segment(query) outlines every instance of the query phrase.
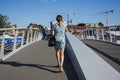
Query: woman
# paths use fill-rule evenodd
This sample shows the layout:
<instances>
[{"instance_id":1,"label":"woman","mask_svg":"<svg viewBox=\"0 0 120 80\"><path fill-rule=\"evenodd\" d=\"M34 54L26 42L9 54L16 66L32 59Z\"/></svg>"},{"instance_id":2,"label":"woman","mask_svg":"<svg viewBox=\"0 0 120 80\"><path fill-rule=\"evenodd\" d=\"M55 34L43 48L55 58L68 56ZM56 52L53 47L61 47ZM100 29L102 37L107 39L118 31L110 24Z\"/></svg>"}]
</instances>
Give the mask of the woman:
<instances>
[{"instance_id":1,"label":"woman","mask_svg":"<svg viewBox=\"0 0 120 80\"><path fill-rule=\"evenodd\" d=\"M57 15L56 19L56 23L55 21L53 28L52 29L52 35L55 36L55 42L56 40L55 45L56 55L57 59L60 72L63 72L63 68L64 58L64 51L66 42L65 37L65 33L68 29L67 28L67 24L66 24L64 20L63 22L63 17L61 15Z\"/></svg>"}]
</instances>

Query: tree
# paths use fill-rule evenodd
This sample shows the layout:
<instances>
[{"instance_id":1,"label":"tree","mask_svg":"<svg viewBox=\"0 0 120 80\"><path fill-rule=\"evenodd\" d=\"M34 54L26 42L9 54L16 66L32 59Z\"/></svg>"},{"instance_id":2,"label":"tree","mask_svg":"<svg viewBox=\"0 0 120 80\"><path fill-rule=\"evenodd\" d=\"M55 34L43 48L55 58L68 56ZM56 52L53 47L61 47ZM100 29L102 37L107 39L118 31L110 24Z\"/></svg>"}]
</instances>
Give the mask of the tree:
<instances>
[{"instance_id":1,"label":"tree","mask_svg":"<svg viewBox=\"0 0 120 80\"><path fill-rule=\"evenodd\" d=\"M4 28L4 26L6 26L10 24L10 22L8 22L9 17L8 17L5 15L0 14L0 28Z\"/></svg>"}]
</instances>

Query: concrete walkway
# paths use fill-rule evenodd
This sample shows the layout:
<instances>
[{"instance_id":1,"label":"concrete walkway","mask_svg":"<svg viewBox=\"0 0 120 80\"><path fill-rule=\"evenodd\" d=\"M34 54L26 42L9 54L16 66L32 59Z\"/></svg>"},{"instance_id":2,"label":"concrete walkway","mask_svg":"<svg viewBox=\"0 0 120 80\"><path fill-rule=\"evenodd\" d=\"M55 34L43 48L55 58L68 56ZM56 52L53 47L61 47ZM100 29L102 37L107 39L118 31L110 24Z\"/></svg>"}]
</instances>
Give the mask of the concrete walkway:
<instances>
[{"instance_id":1,"label":"concrete walkway","mask_svg":"<svg viewBox=\"0 0 120 80\"><path fill-rule=\"evenodd\" d=\"M0 80L77 80L77 78L74 72L74 68L73 70L71 63L69 62L69 58L66 57L64 67L64 72L62 73L60 73L58 67L56 67L57 63L55 53L55 51L53 47L48 47L48 42L46 41L38 41L26 47L15 54L13 55L5 61L0 63ZM67 55L66 53L65 55ZM72 75L73 74L75 75Z\"/></svg>"}]
</instances>

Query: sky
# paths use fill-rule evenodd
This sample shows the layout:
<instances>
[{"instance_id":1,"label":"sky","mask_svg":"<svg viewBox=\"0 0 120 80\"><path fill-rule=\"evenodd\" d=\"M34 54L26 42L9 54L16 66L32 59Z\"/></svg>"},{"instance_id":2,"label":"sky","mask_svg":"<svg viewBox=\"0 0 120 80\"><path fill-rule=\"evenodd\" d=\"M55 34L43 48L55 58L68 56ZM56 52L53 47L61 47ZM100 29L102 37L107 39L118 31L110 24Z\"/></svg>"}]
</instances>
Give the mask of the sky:
<instances>
[{"instance_id":1,"label":"sky","mask_svg":"<svg viewBox=\"0 0 120 80\"><path fill-rule=\"evenodd\" d=\"M22 27L24 28L28 26L30 23L41 24L41 25L49 27L50 26L50 22L55 20L57 15L59 15L59 14L63 16L64 20L68 20L67 14L69 13L69 20L72 19L72 24L85 23L97 23L102 22L105 26L106 22L106 14L102 12L105 12L113 10L113 14L112 12L108 13L108 24L109 26L120 25L120 0L0 0L0 13L9 17L8 21L12 23L12 24L16 24L19 28Z\"/></svg>"}]
</instances>

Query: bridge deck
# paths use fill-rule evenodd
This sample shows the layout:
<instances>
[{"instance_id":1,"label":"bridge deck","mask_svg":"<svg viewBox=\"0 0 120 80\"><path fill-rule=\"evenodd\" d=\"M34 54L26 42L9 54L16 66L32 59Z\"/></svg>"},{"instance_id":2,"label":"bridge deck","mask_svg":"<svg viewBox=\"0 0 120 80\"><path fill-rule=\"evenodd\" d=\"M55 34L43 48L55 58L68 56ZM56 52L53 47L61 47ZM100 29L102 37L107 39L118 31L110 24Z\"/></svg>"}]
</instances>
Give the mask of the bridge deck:
<instances>
[{"instance_id":1,"label":"bridge deck","mask_svg":"<svg viewBox=\"0 0 120 80\"><path fill-rule=\"evenodd\" d=\"M55 51L53 47L48 47L47 45L47 41L38 41L34 43L17 52L17 53L13 55L5 61L0 63L0 79L3 80L19 80L17 79L26 80L77 80L77 78L76 76L73 68L68 57L66 56L65 55L64 72L62 73L60 73L58 67L56 67L57 63L55 53Z\"/></svg>"},{"instance_id":2,"label":"bridge deck","mask_svg":"<svg viewBox=\"0 0 120 80\"><path fill-rule=\"evenodd\" d=\"M101 56L105 61L106 59L106 63L107 62L112 66L119 72L120 72L120 45L116 45L111 43L104 42L102 41L92 40L88 39L90 40L82 40L83 42L94 50L95 50L98 55Z\"/></svg>"}]
</instances>

